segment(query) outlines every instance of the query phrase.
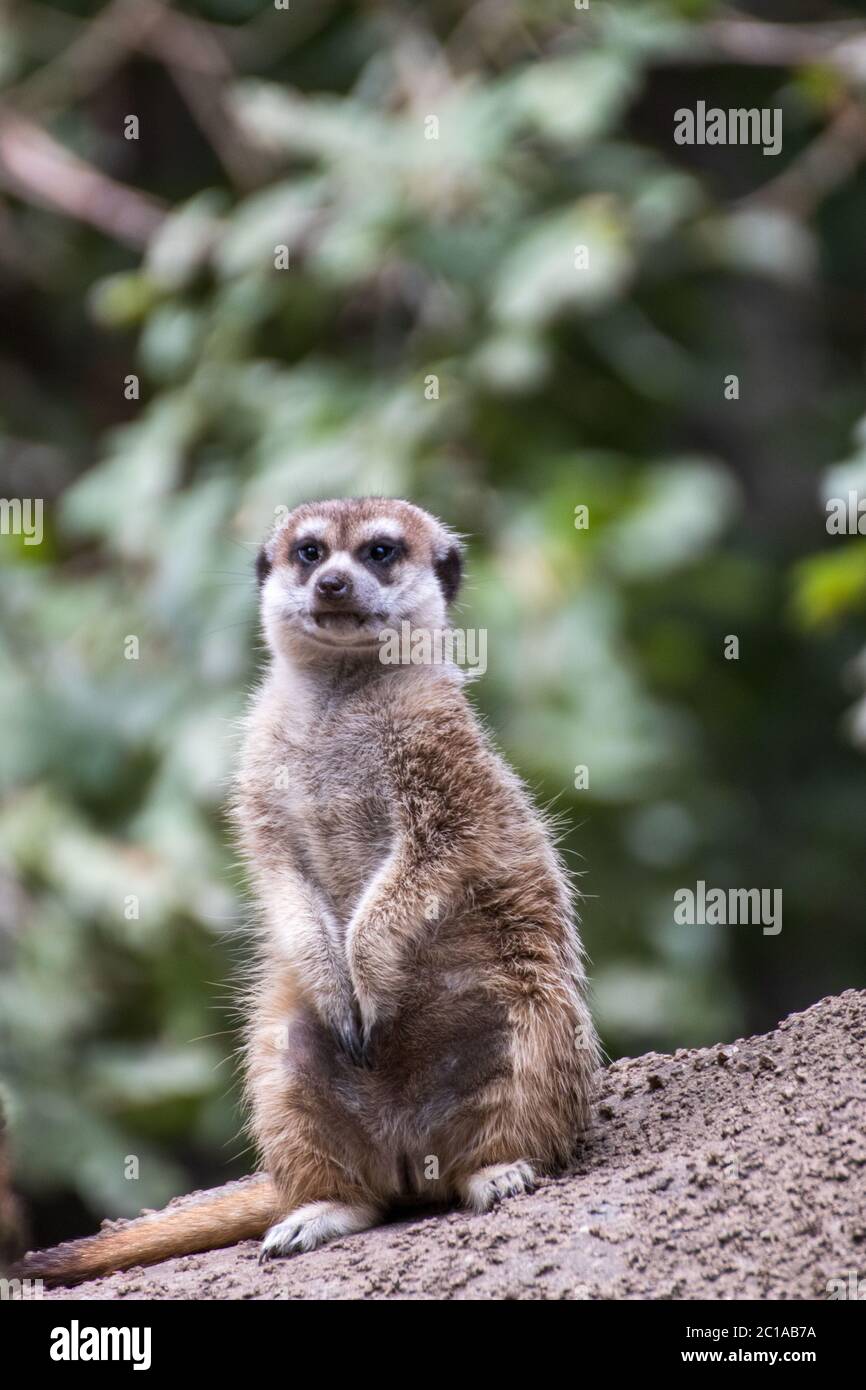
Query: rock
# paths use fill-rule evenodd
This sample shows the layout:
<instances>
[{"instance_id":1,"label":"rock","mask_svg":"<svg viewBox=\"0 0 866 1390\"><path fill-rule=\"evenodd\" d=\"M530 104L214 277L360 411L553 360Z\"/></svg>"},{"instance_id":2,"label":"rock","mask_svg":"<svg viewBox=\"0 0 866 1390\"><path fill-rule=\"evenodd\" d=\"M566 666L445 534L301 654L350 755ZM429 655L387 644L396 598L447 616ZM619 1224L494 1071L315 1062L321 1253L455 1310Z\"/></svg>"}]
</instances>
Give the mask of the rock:
<instances>
[{"instance_id":1,"label":"rock","mask_svg":"<svg viewBox=\"0 0 866 1390\"><path fill-rule=\"evenodd\" d=\"M604 1101L574 1171L481 1217L461 1211L413 1216L262 1269L253 1259L254 1243L180 1259L68 1289L45 1292L48 1299L113 1299L133 1290L142 1299L556 1299L643 1298L732 1299L825 1299L829 1281L855 1271L866 1280L866 1190L861 1116L866 1112L866 1073L858 1040L866 1035L866 992L852 990L793 1015L771 1034L701 1050L679 1050L674 1057L652 1054L609 1067L603 1079ZM803 1101L807 1096L809 1124L793 1123L786 1092Z\"/></svg>"}]
</instances>

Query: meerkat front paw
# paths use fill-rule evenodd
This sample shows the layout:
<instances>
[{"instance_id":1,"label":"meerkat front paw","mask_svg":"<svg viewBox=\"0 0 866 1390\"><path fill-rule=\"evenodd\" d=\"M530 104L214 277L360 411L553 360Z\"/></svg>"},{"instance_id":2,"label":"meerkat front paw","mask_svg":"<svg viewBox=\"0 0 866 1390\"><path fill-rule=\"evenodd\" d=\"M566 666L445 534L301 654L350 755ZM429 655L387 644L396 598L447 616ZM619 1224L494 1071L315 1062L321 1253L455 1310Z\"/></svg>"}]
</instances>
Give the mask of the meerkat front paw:
<instances>
[{"instance_id":1,"label":"meerkat front paw","mask_svg":"<svg viewBox=\"0 0 866 1390\"><path fill-rule=\"evenodd\" d=\"M317 1201L296 1209L267 1232L260 1248L259 1263L275 1258L313 1250L331 1240L361 1231L375 1225L379 1218L379 1210L371 1204L350 1204L331 1201Z\"/></svg>"},{"instance_id":2,"label":"meerkat front paw","mask_svg":"<svg viewBox=\"0 0 866 1390\"><path fill-rule=\"evenodd\" d=\"M464 1202L477 1213L484 1213L505 1198L532 1192L536 1185L536 1176L532 1167L528 1162L520 1160L514 1163L505 1163L488 1166L479 1170L461 1181L460 1190Z\"/></svg>"}]
</instances>

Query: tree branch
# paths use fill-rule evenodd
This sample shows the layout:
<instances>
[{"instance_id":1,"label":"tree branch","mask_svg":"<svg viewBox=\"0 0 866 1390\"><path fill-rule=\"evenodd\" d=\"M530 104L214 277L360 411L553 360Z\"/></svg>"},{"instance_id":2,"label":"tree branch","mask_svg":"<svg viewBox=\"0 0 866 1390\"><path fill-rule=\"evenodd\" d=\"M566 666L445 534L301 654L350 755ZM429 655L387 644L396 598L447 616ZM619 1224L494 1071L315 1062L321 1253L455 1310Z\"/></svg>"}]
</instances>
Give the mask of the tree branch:
<instances>
[{"instance_id":1,"label":"tree branch","mask_svg":"<svg viewBox=\"0 0 866 1390\"><path fill-rule=\"evenodd\" d=\"M167 207L157 199L113 180L71 153L38 125L11 112L0 110L0 180L9 191L29 201L89 224L126 245L139 249L144 248L165 218Z\"/></svg>"}]
</instances>

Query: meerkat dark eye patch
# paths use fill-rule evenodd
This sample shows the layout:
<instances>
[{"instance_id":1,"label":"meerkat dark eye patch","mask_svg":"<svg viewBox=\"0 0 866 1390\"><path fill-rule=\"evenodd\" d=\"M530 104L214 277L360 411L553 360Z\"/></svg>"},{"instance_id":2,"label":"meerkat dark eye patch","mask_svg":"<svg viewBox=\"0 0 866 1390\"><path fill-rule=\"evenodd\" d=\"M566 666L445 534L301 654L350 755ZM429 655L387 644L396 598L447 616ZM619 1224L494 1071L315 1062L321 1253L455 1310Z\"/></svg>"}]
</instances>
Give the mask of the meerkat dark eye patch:
<instances>
[{"instance_id":1,"label":"meerkat dark eye patch","mask_svg":"<svg viewBox=\"0 0 866 1390\"><path fill-rule=\"evenodd\" d=\"M363 547L362 558L373 562L377 567L388 566L393 563L405 553L405 548L400 541L384 538L372 540Z\"/></svg>"},{"instance_id":2,"label":"meerkat dark eye patch","mask_svg":"<svg viewBox=\"0 0 866 1390\"><path fill-rule=\"evenodd\" d=\"M272 563L266 549L263 545L259 550L256 558L255 565L257 584L260 589L263 586L271 571L272 567Z\"/></svg>"},{"instance_id":3,"label":"meerkat dark eye patch","mask_svg":"<svg viewBox=\"0 0 866 1390\"><path fill-rule=\"evenodd\" d=\"M290 546L289 558L300 563L303 570L317 564L326 556L326 548L323 543L310 536L302 536Z\"/></svg>"},{"instance_id":4,"label":"meerkat dark eye patch","mask_svg":"<svg viewBox=\"0 0 866 1390\"><path fill-rule=\"evenodd\" d=\"M463 569L462 556L458 545L452 544L445 553L437 558L434 563L434 570L442 590L446 604L450 604L454 599L459 591Z\"/></svg>"}]
</instances>

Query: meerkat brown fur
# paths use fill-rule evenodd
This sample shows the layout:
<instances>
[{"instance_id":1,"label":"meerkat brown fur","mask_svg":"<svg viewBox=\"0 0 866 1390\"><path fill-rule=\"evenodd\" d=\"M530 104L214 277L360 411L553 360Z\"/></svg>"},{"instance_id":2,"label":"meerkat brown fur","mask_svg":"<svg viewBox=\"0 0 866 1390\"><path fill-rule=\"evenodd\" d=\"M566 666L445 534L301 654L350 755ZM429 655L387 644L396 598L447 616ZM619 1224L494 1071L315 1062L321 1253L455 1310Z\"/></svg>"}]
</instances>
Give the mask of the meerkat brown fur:
<instances>
[{"instance_id":1,"label":"meerkat brown fur","mask_svg":"<svg viewBox=\"0 0 866 1390\"><path fill-rule=\"evenodd\" d=\"M456 1198L478 1211L532 1186L535 1175L566 1164L584 1127L597 1060L571 888L546 822L492 745L464 693L464 675L454 664L382 664L379 634L384 630L444 630L461 574L461 543L439 521L408 502L373 498L302 504L282 523L259 556L262 622L273 660L250 710L235 815L261 909L259 958L248 1002L247 1085L252 1131L277 1192L281 1218L264 1237L263 1254L286 1254L374 1224L391 1204Z\"/></svg>"},{"instance_id":2,"label":"meerkat brown fur","mask_svg":"<svg viewBox=\"0 0 866 1390\"><path fill-rule=\"evenodd\" d=\"M246 1091L251 1129L267 1174L174 1203L164 1211L25 1259L20 1271L65 1282L263 1234L262 1257L286 1255L374 1225L391 1205L458 1200L476 1211L531 1189L537 1175L566 1165L585 1129L598 1062L571 886L547 822L489 740L464 692L465 675L453 664L383 664L380 633L443 630L462 575L461 543L442 523L408 501L367 498L301 504L277 526L257 557L261 618L271 660L248 713L233 813L259 906L254 960L245 997Z\"/></svg>"}]
</instances>

